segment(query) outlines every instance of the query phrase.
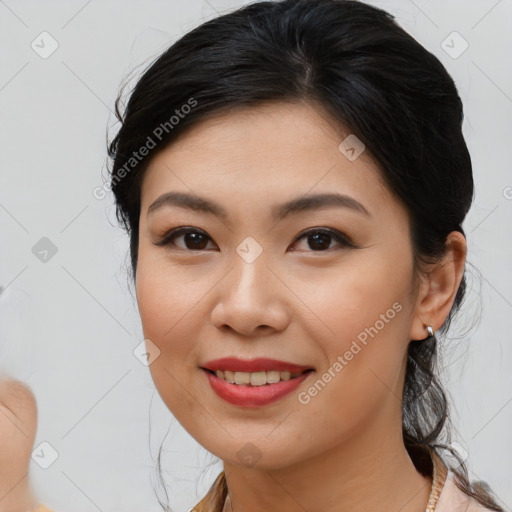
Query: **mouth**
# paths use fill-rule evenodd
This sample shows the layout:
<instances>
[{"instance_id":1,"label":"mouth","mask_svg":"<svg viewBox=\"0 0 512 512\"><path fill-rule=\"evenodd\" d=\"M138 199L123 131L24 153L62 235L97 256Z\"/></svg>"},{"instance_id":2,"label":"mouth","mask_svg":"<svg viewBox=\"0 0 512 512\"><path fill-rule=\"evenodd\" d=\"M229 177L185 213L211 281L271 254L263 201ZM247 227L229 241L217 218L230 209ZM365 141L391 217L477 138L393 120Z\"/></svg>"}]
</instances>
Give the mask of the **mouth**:
<instances>
[{"instance_id":1,"label":"mouth","mask_svg":"<svg viewBox=\"0 0 512 512\"><path fill-rule=\"evenodd\" d=\"M220 359L212 360L200 366L203 371L212 390L223 400L233 405L241 407L259 407L269 405L282 399L294 391L315 372L314 368L286 361L267 358L243 359L236 357L225 357Z\"/></svg>"},{"instance_id":2,"label":"mouth","mask_svg":"<svg viewBox=\"0 0 512 512\"><path fill-rule=\"evenodd\" d=\"M296 372L273 370L253 372L245 372L230 370L213 370L206 368L201 368L205 371L215 376L222 381L239 386L254 387L267 386L280 383L280 382L293 380L314 371L312 368Z\"/></svg>"},{"instance_id":3,"label":"mouth","mask_svg":"<svg viewBox=\"0 0 512 512\"><path fill-rule=\"evenodd\" d=\"M290 395L316 371L310 368L292 372L288 370L273 370L250 372L245 372L229 370L217 370L201 367L210 387L219 398L232 405L244 408L257 408L271 405Z\"/></svg>"}]
</instances>

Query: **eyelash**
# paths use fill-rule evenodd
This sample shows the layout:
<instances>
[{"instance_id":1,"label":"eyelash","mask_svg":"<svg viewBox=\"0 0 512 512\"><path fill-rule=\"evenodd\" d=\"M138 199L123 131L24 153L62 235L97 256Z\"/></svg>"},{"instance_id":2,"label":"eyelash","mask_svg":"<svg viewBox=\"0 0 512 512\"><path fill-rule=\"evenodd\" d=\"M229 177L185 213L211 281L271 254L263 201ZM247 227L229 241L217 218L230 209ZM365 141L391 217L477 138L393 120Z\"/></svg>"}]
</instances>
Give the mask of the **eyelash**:
<instances>
[{"instance_id":1,"label":"eyelash","mask_svg":"<svg viewBox=\"0 0 512 512\"><path fill-rule=\"evenodd\" d=\"M153 243L157 246L173 246L177 249L192 252L199 252L211 249L200 249L196 250L178 247L173 243L173 240L182 235L190 233L198 233L212 240L204 231L197 228L189 227L178 227L171 230L164 234L160 241ZM338 231L330 228L311 228L301 233L294 239L293 244L304 238L318 233L330 236L343 247L349 247L354 248L356 247L352 242L349 237ZM312 249L311 252L330 252L332 248L314 251Z\"/></svg>"}]
</instances>

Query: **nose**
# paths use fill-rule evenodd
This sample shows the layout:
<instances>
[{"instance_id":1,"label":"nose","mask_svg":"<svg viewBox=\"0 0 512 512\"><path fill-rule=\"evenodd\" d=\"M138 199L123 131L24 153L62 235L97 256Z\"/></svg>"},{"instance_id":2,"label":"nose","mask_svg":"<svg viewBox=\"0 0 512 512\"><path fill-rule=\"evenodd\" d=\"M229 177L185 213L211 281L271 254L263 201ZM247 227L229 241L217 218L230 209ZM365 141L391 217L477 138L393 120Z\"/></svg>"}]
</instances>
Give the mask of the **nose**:
<instances>
[{"instance_id":1,"label":"nose","mask_svg":"<svg viewBox=\"0 0 512 512\"><path fill-rule=\"evenodd\" d=\"M216 302L212 310L211 317L212 324L222 330L230 329L246 337L259 336L284 330L289 323L290 315L290 309L287 301L286 288L269 267L267 261L262 254L254 261L250 263L245 261L235 253L231 262L232 269L219 284Z\"/></svg>"}]
</instances>

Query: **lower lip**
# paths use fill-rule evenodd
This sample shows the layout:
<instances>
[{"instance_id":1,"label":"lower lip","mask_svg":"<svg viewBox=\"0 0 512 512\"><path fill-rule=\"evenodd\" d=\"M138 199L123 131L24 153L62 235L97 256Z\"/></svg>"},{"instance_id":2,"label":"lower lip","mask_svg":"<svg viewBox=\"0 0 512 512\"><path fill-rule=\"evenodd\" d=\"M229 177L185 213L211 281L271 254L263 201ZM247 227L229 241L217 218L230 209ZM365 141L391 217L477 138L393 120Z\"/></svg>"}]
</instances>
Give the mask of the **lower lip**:
<instances>
[{"instance_id":1,"label":"lower lip","mask_svg":"<svg viewBox=\"0 0 512 512\"><path fill-rule=\"evenodd\" d=\"M293 379L272 384L267 384L260 386L251 386L232 384L219 378L207 370L203 370L208 378L210 384L213 390L219 397L234 405L245 407L255 407L264 406L274 402L284 397L296 389L313 372L309 371Z\"/></svg>"}]
</instances>

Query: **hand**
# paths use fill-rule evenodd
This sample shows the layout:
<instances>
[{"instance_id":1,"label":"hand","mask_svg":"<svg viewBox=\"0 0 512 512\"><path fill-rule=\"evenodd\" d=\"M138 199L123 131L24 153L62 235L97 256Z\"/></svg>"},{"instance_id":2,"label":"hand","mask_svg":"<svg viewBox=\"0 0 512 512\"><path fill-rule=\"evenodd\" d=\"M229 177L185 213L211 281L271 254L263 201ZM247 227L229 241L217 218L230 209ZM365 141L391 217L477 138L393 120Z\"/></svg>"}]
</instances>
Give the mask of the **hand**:
<instances>
[{"instance_id":1,"label":"hand","mask_svg":"<svg viewBox=\"0 0 512 512\"><path fill-rule=\"evenodd\" d=\"M0 376L0 512L27 512L36 506L38 502L31 487L29 479L29 465L37 428L37 407L35 398L31 390L23 382Z\"/></svg>"}]
</instances>

